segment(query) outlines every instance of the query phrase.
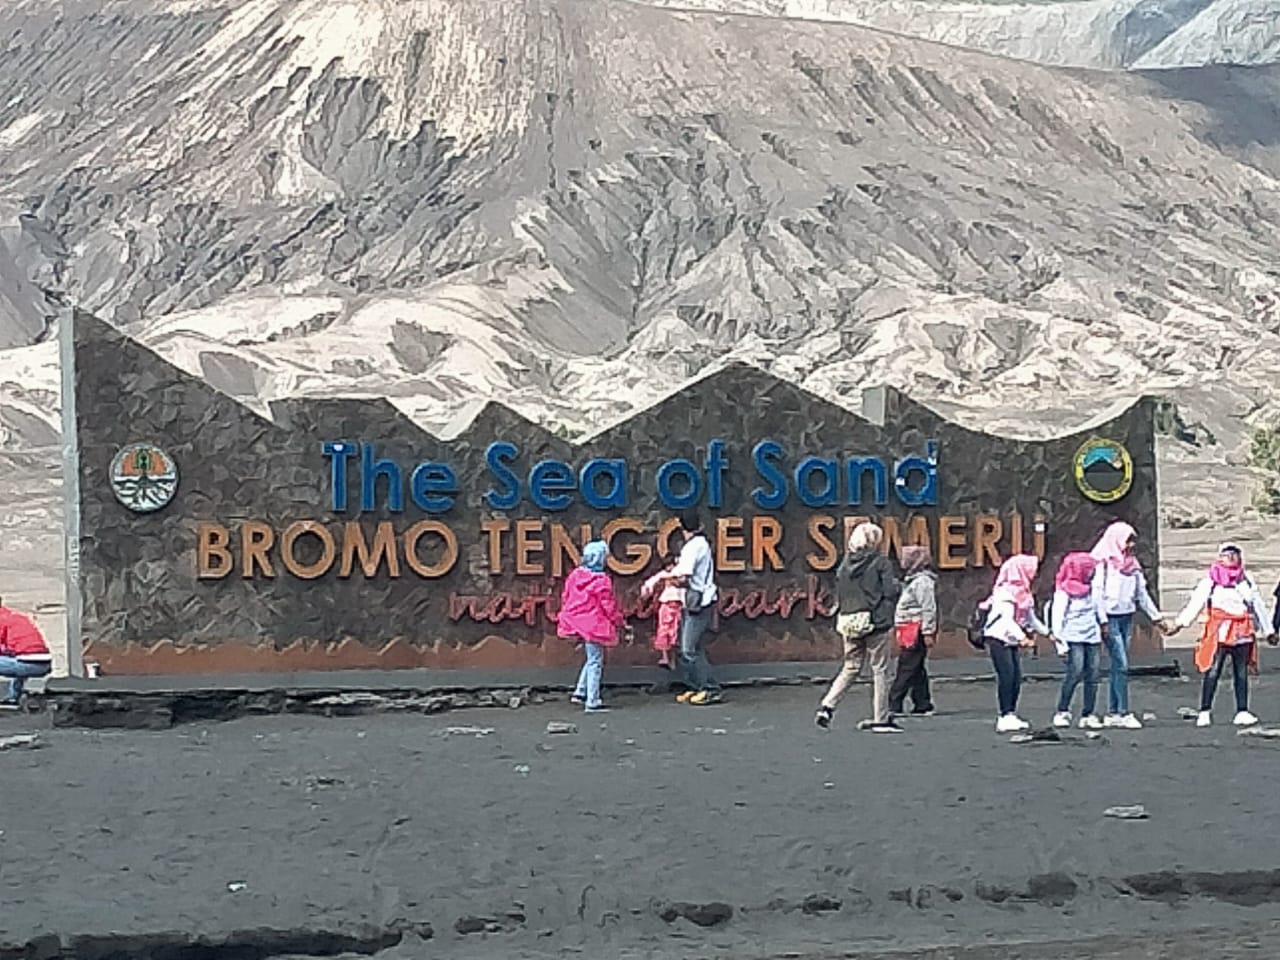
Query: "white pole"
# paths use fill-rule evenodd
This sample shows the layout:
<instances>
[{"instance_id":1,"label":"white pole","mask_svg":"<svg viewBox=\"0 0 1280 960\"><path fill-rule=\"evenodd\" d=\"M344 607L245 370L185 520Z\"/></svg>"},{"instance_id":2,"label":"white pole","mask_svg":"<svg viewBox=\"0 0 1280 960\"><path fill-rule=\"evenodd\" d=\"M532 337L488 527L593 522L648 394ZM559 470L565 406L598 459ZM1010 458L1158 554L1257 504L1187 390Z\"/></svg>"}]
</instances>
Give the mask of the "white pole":
<instances>
[{"instance_id":1,"label":"white pole","mask_svg":"<svg viewBox=\"0 0 1280 960\"><path fill-rule=\"evenodd\" d=\"M66 619L65 660L69 676L83 677L82 597L80 587L80 470L77 423L74 312L73 308L62 308L58 316L61 378L62 459L64 504L65 602Z\"/></svg>"}]
</instances>

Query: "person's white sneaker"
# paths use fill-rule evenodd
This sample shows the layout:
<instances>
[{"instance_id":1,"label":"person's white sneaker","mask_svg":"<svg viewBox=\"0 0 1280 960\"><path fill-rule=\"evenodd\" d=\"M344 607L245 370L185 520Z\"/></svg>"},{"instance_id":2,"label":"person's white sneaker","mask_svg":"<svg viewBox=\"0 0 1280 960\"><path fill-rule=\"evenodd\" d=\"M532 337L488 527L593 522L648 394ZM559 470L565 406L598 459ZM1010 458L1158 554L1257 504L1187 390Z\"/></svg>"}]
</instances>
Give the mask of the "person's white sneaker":
<instances>
[{"instance_id":1,"label":"person's white sneaker","mask_svg":"<svg viewBox=\"0 0 1280 960\"><path fill-rule=\"evenodd\" d=\"M1016 715L1013 715L1013 720L1017 725L1017 729L1021 731L1029 730L1032 726L1029 722L1022 719Z\"/></svg>"},{"instance_id":2,"label":"person's white sneaker","mask_svg":"<svg viewBox=\"0 0 1280 960\"><path fill-rule=\"evenodd\" d=\"M1103 729L1103 722L1095 715L1086 715L1081 718L1079 725L1080 729L1095 730Z\"/></svg>"},{"instance_id":3,"label":"person's white sneaker","mask_svg":"<svg viewBox=\"0 0 1280 960\"><path fill-rule=\"evenodd\" d=\"M1118 714L1108 714L1103 722L1106 728L1139 729L1143 726L1139 720L1131 714L1122 715Z\"/></svg>"},{"instance_id":4,"label":"person's white sneaker","mask_svg":"<svg viewBox=\"0 0 1280 960\"><path fill-rule=\"evenodd\" d=\"M1072 721L1072 715L1068 712L1057 712L1052 719L1052 726L1056 728L1070 728Z\"/></svg>"},{"instance_id":5,"label":"person's white sneaker","mask_svg":"<svg viewBox=\"0 0 1280 960\"><path fill-rule=\"evenodd\" d=\"M999 733L1009 733L1018 732L1024 729L1023 723L1015 714L1008 714L1000 717L997 722L995 730Z\"/></svg>"},{"instance_id":6,"label":"person's white sneaker","mask_svg":"<svg viewBox=\"0 0 1280 960\"><path fill-rule=\"evenodd\" d=\"M1259 723L1259 719L1248 710L1238 712L1233 719L1233 725L1240 727L1247 727L1255 725Z\"/></svg>"},{"instance_id":7,"label":"person's white sneaker","mask_svg":"<svg viewBox=\"0 0 1280 960\"><path fill-rule=\"evenodd\" d=\"M1200 711L1195 722L1197 727L1209 727L1211 724L1211 713L1208 711Z\"/></svg>"}]
</instances>

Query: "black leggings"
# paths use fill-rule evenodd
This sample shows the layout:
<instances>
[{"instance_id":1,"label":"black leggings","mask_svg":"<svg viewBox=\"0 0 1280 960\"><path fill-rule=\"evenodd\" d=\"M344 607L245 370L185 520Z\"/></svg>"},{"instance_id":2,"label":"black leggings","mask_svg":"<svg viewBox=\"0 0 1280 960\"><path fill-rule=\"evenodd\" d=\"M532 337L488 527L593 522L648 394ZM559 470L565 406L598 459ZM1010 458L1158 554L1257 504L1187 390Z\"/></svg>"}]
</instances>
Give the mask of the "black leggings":
<instances>
[{"instance_id":1,"label":"black leggings","mask_svg":"<svg viewBox=\"0 0 1280 960\"><path fill-rule=\"evenodd\" d=\"M1021 666L1021 649L1017 646L1011 646L998 639L987 638L986 643L997 677L997 691L999 711L1002 716L1016 713L1022 679Z\"/></svg>"},{"instance_id":2,"label":"black leggings","mask_svg":"<svg viewBox=\"0 0 1280 960\"><path fill-rule=\"evenodd\" d=\"M1226 661L1229 657L1232 662L1234 689L1237 712L1248 711L1248 661L1253 648L1251 643L1238 643L1233 645L1219 645L1216 650L1214 659L1210 669L1203 674L1201 701L1201 711L1209 711L1212 706L1218 683Z\"/></svg>"}]
</instances>

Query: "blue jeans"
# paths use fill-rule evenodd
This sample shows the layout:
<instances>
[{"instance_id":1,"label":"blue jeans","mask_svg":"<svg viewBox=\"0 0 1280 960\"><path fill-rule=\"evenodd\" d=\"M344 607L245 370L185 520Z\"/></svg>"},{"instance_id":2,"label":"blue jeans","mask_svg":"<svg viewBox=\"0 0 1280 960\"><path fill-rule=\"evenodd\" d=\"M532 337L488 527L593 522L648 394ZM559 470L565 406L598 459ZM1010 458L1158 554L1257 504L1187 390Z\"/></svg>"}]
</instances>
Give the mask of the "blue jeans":
<instances>
[{"instance_id":1,"label":"blue jeans","mask_svg":"<svg viewBox=\"0 0 1280 960\"><path fill-rule=\"evenodd\" d=\"M1058 713L1070 713L1070 705L1076 689L1082 680L1084 684L1083 715L1088 716L1096 713L1096 698L1099 679L1100 645L1089 643L1069 643L1065 669L1058 704Z\"/></svg>"},{"instance_id":2,"label":"blue jeans","mask_svg":"<svg viewBox=\"0 0 1280 960\"><path fill-rule=\"evenodd\" d=\"M696 613L692 613L686 608L682 616L680 631L680 662L683 680L688 689L697 692L705 691L715 692L721 689L712 676L704 647L704 636L710 624L713 606L709 606Z\"/></svg>"},{"instance_id":3,"label":"blue jeans","mask_svg":"<svg viewBox=\"0 0 1280 960\"><path fill-rule=\"evenodd\" d=\"M0 656L0 677L10 677L8 696L4 702L15 703L21 699L26 679L46 676L51 672L52 664L48 662L30 662L17 659L12 657Z\"/></svg>"},{"instance_id":4,"label":"blue jeans","mask_svg":"<svg viewBox=\"0 0 1280 960\"><path fill-rule=\"evenodd\" d=\"M604 647L598 643L584 642L585 661L578 678L574 696L584 700L586 708L590 709L601 706L601 683L604 659Z\"/></svg>"},{"instance_id":5,"label":"blue jeans","mask_svg":"<svg viewBox=\"0 0 1280 960\"><path fill-rule=\"evenodd\" d=\"M1113 715L1124 715L1130 713L1128 691L1128 654L1133 632L1134 614L1109 615L1106 642L1109 659L1109 713Z\"/></svg>"}]
</instances>

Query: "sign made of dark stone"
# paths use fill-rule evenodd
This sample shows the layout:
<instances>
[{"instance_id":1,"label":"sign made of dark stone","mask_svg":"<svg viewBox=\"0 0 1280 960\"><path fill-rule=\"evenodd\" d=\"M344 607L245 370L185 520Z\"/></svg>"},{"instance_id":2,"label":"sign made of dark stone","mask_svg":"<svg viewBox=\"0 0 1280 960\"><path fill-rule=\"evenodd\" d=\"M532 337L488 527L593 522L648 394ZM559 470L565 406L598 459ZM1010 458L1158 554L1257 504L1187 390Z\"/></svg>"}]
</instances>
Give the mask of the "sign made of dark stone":
<instances>
[{"instance_id":1,"label":"sign made of dark stone","mask_svg":"<svg viewBox=\"0 0 1280 960\"><path fill-rule=\"evenodd\" d=\"M87 655L113 674L377 667L510 667L565 664L575 653L554 632L560 585L587 538L606 537L617 586L637 628L635 643L614 653L612 662L648 663L653 610L638 598L639 586L680 543L674 518L680 506L695 504L708 523L720 573L714 656L722 662L829 659L840 651L832 626L832 572L852 526L864 517L884 524L891 553L912 542L928 545L940 572L941 652L962 650L961 629L1004 558L1019 549L1044 554L1043 594L1063 553L1090 547L1109 520L1123 517L1140 531L1140 557L1155 580L1158 543L1152 402L1145 400L1090 430L1039 443L965 430L890 388L867 392L863 417L749 365L729 365L690 383L682 391L574 444L495 402L487 404L461 434L446 440L424 431L384 400L292 400L275 404L268 420L92 317L79 313L75 324L81 503L80 570Z\"/></svg>"}]
</instances>

